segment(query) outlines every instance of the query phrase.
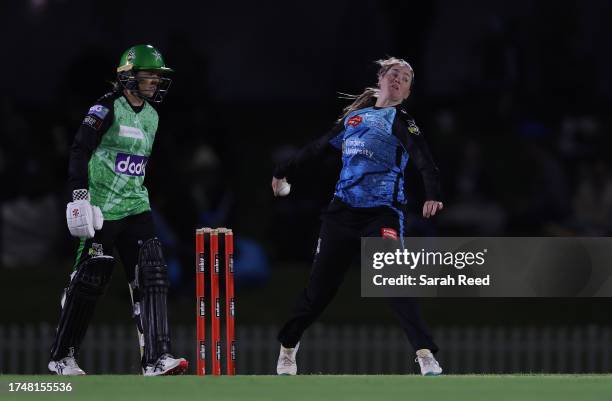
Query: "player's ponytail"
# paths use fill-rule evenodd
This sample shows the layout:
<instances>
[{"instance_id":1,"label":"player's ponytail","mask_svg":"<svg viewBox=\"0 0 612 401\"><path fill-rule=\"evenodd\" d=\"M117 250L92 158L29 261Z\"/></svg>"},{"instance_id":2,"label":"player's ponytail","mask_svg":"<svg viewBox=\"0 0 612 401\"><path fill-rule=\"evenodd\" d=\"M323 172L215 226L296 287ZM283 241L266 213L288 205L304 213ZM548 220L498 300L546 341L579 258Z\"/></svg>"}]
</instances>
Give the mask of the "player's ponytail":
<instances>
[{"instance_id":1,"label":"player's ponytail","mask_svg":"<svg viewBox=\"0 0 612 401\"><path fill-rule=\"evenodd\" d=\"M353 95L344 93L340 93L340 98L354 100L351 104L343 109L343 113L339 120L340 121L353 111L366 107L369 107L374 105L379 93L379 88L368 87L359 95ZM386 59L381 59L374 62L380 66L377 75L379 79L386 74L388 70L397 65L405 66L409 68L412 74L411 85L414 80L414 72L409 63L402 59L393 57L389 57Z\"/></svg>"},{"instance_id":2,"label":"player's ponytail","mask_svg":"<svg viewBox=\"0 0 612 401\"><path fill-rule=\"evenodd\" d=\"M339 93L341 99L350 99L354 101L351 104L343 109L343 113L339 120L339 121L343 119L350 113L355 110L370 106L374 104L375 100L378 96L379 89L377 88L368 87L359 95L354 95L343 93Z\"/></svg>"}]
</instances>

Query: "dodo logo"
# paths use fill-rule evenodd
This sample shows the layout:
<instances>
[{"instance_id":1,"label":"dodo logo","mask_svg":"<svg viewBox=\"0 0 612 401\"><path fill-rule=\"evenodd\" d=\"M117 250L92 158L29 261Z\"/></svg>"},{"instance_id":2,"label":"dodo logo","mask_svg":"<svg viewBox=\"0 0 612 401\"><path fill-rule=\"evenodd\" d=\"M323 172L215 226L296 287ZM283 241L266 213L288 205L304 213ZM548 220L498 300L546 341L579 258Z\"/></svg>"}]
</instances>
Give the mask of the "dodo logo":
<instances>
[{"instance_id":1,"label":"dodo logo","mask_svg":"<svg viewBox=\"0 0 612 401\"><path fill-rule=\"evenodd\" d=\"M132 176L145 176L145 170L148 159L146 156L132 155L131 154L117 153L115 164L115 172L121 174Z\"/></svg>"}]
</instances>

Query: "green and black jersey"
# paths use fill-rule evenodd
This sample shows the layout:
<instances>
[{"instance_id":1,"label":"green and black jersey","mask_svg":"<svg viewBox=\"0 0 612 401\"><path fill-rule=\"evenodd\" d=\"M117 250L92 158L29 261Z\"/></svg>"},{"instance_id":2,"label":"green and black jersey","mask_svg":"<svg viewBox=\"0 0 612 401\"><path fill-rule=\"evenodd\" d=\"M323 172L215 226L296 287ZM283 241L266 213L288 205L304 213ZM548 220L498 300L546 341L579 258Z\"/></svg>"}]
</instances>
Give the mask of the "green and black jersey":
<instances>
[{"instance_id":1,"label":"green and black jersey","mask_svg":"<svg viewBox=\"0 0 612 401\"><path fill-rule=\"evenodd\" d=\"M113 92L102 97L88 111L76 135L71 149L69 165L69 182L71 189L89 188L92 204L100 207L105 220L116 220L150 210L148 192L143 184L147 162L151 152L158 125L158 114L146 100L141 107L133 107L120 92Z\"/></svg>"}]
</instances>

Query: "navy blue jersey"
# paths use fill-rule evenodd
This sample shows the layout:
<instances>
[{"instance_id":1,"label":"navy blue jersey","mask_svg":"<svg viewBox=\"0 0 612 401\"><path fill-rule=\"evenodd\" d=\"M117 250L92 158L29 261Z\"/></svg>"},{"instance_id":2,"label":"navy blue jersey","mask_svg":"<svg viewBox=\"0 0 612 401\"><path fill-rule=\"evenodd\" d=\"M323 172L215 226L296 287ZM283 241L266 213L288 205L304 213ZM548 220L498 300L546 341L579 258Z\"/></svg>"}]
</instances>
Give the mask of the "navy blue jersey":
<instances>
[{"instance_id":1,"label":"navy blue jersey","mask_svg":"<svg viewBox=\"0 0 612 401\"><path fill-rule=\"evenodd\" d=\"M273 175L279 178L287 177L291 182L291 174L304 163L314 158L325 150L332 147L342 152L342 169L336 185L334 197L352 207L365 208L388 206L394 209L406 203L406 197L404 191L404 172L410 160L419 170L423 178L427 200L440 200L440 187L439 172L431 156L422 134L412 118L400 106L380 108L374 106L352 111L328 133L302 149L289 161L278 166Z\"/></svg>"}]
</instances>

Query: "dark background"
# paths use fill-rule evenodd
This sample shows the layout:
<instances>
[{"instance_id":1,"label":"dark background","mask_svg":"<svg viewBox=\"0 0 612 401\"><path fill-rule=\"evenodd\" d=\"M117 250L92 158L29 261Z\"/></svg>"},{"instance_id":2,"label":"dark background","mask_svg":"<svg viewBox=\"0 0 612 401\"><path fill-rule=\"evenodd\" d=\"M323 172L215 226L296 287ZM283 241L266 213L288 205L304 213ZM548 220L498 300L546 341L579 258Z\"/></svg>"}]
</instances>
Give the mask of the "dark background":
<instances>
[{"instance_id":1,"label":"dark background","mask_svg":"<svg viewBox=\"0 0 612 401\"><path fill-rule=\"evenodd\" d=\"M407 106L424 133L442 173L445 211L430 222L418 217L424 197L419 176L411 169L407 181L409 202L408 235L608 236L612 225L612 198L610 122L612 54L610 50L612 5L607 1L471 1L201 2L149 2L29 0L3 2L0 6L0 89L1 263L2 323L44 321L56 324L60 294L68 279L76 246L65 226L67 162L72 138L89 107L109 89L121 53L133 44L153 43L176 72L169 95L159 107L160 126L146 178L161 238L165 245L173 283L172 313L174 322L191 323L194 312L193 241L196 226L228 226L237 234L238 323L280 323L306 278L317 235L319 210L330 200L337 174L337 161L321 161L295 180L290 197L274 200L269 185L274 164L329 128L346 104L336 92L357 93L376 82L374 60L390 55L407 59L415 69L415 85ZM424 300L425 313L431 325L510 324L514 325L608 323L609 300L570 299ZM322 316L322 322L391 322L383 300L359 300L358 268L353 269L333 306ZM121 269L116 269L113 283L95 319L99 322L130 321L128 294Z\"/></svg>"}]
</instances>

